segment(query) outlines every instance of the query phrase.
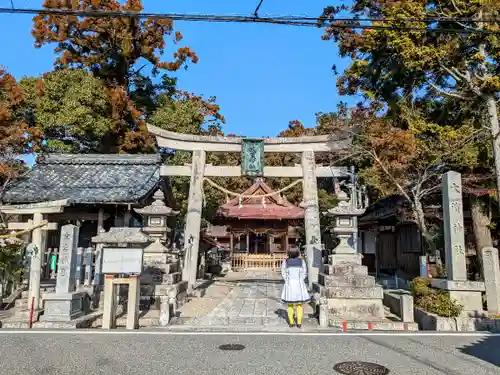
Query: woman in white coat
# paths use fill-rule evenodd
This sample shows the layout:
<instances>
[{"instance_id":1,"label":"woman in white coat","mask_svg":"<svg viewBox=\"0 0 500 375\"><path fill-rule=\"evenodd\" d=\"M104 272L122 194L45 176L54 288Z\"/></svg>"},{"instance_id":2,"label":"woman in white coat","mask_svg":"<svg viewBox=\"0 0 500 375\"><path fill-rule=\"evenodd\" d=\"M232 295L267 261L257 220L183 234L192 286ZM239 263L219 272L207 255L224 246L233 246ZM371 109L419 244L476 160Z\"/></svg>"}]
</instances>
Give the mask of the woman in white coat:
<instances>
[{"instance_id":1,"label":"woman in white coat","mask_svg":"<svg viewBox=\"0 0 500 375\"><path fill-rule=\"evenodd\" d=\"M303 315L303 303L309 302L310 298L305 282L307 275L307 270L305 261L299 257L299 251L294 249L288 252L288 258L282 262L281 269L282 276L285 282L281 297L282 301L288 305L288 319L290 328L296 325L299 329L302 325ZM294 319L294 309L296 314L296 323Z\"/></svg>"}]
</instances>

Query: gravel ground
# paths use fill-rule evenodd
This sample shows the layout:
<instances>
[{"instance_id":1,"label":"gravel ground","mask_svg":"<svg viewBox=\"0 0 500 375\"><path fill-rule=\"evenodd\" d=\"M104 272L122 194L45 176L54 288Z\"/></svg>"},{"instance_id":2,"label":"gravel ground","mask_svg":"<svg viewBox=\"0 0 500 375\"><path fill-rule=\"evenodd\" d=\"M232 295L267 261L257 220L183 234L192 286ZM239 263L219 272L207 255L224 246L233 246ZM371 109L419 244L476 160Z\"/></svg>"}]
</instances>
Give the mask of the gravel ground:
<instances>
[{"instance_id":1,"label":"gravel ground","mask_svg":"<svg viewBox=\"0 0 500 375\"><path fill-rule=\"evenodd\" d=\"M362 361L373 362L387 367L392 375L430 375L435 374L458 375L499 375L500 369L500 336L486 335L465 336L461 335L448 336L340 334L335 335L291 334L187 334L156 331L126 332L121 331L107 332L74 331L70 332L46 331L0 331L0 364L1 374L12 375L77 375L102 374L195 375L253 375L336 374L332 367L338 362L349 361ZM237 343L246 346L242 351L221 351L218 346ZM367 375L371 373L356 373Z\"/></svg>"}]
</instances>

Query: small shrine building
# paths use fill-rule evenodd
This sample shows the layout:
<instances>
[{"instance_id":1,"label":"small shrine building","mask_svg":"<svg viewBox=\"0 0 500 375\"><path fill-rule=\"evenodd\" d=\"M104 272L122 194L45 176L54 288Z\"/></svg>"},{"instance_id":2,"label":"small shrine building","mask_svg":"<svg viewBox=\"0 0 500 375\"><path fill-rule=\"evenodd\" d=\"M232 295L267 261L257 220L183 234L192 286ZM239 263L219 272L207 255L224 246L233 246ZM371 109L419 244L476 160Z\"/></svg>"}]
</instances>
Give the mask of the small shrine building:
<instances>
[{"instance_id":1,"label":"small shrine building","mask_svg":"<svg viewBox=\"0 0 500 375\"><path fill-rule=\"evenodd\" d=\"M288 250L292 247L299 247L300 233L298 228L302 226L302 220L304 216L304 209L293 204L280 194L275 192L262 178L257 178L252 186L242 193L243 198L235 197L219 207L217 217L213 220L213 224L203 231L202 235L206 242L231 252L232 268L276 268L286 256Z\"/></svg>"},{"instance_id":2,"label":"small shrine building","mask_svg":"<svg viewBox=\"0 0 500 375\"><path fill-rule=\"evenodd\" d=\"M55 248L59 246L59 226L69 223L80 225L79 247L91 246L90 239L102 229L108 230L111 226L141 226L141 217L133 212L133 208L143 207L152 201L152 195L159 188L165 186L164 178L160 176L161 157L157 154L147 155L83 154L47 154L38 157L36 164L23 176L8 187L4 193L0 210L15 216L18 222L9 222L9 229L16 230L28 228L28 220L33 219L33 213L49 204L60 203L60 210L49 213L45 207L44 218L55 224L49 224L44 241L46 247Z\"/></svg>"}]
</instances>

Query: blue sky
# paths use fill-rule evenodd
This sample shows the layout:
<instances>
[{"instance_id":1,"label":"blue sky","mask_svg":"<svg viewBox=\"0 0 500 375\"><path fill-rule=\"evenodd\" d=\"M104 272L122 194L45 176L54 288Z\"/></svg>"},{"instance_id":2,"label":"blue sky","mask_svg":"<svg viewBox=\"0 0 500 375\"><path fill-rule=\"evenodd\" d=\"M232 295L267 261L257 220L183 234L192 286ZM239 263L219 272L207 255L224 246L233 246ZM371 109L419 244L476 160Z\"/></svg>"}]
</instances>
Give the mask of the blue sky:
<instances>
[{"instance_id":1,"label":"blue sky","mask_svg":"<svg viewBox=\"0 0 500 375\"><path fill-rule=\"evenodd\" d=\"M274 136L287 126L289 120L299 119L307 126L314 126L314 112L335 110L338 101L354 102L353 98L342 98L336 93L335 78L330 70L334 63L339 71L345 68L348 62L339 58L337 49L333 43L321 40L321 30L314 28L293 27L258 24L245 24L177 22L175 27L185 35L182 43L196 50L200 60L198 64L190 66L188 70L179 72L179 88L207 96L215 96L228 123L224 127L225 132L251 137ZM22 15L0 14L0 27L3 54L0 58L0 64L6 67L17 78L27 75L38 75L51 70L54 57L52 45L38 50L33 47L33 40L30 34L32 16ZM259 0L214 0L210 1L194 0L144 0L145 12L251 15ZM265 0L261 8L260 15L291 15L318 16L324 7L339 1L329 0ZM15 6L21 8L39 8L44 0L14 0ZM10 7L10 0L0 0L0 7Z\"/></svg>"}]
</instances>

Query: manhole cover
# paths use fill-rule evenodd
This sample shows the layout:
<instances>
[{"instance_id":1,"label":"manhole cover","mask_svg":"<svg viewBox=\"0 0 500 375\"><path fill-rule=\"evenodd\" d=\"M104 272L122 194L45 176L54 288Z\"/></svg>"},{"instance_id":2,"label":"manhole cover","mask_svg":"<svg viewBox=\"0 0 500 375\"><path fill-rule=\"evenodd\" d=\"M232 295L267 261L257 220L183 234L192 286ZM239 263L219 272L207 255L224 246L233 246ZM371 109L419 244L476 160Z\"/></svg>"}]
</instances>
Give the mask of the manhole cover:
<instances>
[{"instance_id":1,"label":"manhole cover","mask_svg":"<svg viewBox=\"0 0 500 375\"><path fill-rule=\"evenodd\" d=\"M341 374L348 375L385 375L389 374L390 370L383 366L373 363L357 361L352 361L350 362L343 362L335 364L333 368L336 371Z\"/></svg>"},{"instance_id":2,"label":"manhole cover","mask_svg":"<svg viewBox=\"0 0 500 375\"><path fill-rule=\"evenodd\" d=\"M219 346L219 349L227 351L237 351L245 349L245 346L241 344L226 344Z\"/></svg>"}]
</instances>

